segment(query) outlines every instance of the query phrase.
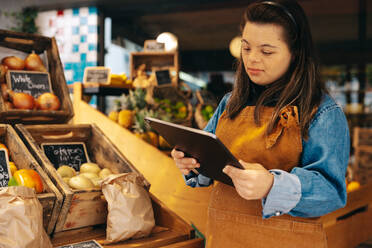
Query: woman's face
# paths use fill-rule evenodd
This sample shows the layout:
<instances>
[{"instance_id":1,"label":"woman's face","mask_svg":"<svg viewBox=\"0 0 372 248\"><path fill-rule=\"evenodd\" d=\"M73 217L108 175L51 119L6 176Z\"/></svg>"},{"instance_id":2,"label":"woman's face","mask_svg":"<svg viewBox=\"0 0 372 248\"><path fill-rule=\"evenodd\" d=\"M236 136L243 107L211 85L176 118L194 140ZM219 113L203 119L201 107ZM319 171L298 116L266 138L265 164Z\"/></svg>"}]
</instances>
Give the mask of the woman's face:
<instances>
[{"instance_id":1,"label":"woman's face","mask_svg":"<svg viewBox=\"0 0 372 248\"><path fill-rule=\"evenodd\" d=\"M291 53L288 46L283 37L283 29L281 26L273 24L262 24L247 22L244 28L242 36L242 57L245 69L251 80L258 85L269 85L284 75L288 70L291 60Z\"/></svg>"}]
</instances>

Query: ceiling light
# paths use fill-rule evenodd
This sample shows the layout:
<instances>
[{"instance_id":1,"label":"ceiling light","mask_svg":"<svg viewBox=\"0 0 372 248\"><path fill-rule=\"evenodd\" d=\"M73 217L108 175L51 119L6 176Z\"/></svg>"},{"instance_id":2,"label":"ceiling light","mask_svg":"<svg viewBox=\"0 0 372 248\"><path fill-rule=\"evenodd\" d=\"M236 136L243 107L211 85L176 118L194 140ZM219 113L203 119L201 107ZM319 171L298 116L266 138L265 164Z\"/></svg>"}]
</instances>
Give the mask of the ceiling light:
<instances>
[{"instance_id":1,"label":"ceiling light","mask_svg":"<svg viewBox=\"0 0 372 248\"><path fill-rule=\"evenodd\" d=\"M230 43L229 46L230 53L236 58L240 58L241 50L241 41L242 37L241 36L237 36L233 38Z\"/></svg>"},{"instance_id":2,"label":"ceiling light","mask_svg":"<svg viewBox=\"0 0 372 248\"><path fill-rule=\"evenodd\" d=\"M165 45L165 51L176 51L178 48L178 41L177 37L173 34L169 32L164 32L159 35L156 40L157 42L164 43Z\"/></svg>"}]
</instances>

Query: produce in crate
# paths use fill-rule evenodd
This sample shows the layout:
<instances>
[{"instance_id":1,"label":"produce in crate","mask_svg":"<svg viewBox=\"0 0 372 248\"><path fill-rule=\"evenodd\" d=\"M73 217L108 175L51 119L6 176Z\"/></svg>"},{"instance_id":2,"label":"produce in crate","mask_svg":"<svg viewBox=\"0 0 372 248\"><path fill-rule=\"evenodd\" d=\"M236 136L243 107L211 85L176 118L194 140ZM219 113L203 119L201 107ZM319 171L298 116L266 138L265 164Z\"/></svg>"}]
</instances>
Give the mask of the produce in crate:
<instances>
[{"instance_id":1,"label":"produce in crate","mask_svg":"<svg viewBox=\"0 0 372 248\"><path fill-rule=\"evenodd\" d=\"M80 171L76 172L72 167L65 165L60 166L57 170L57 173L61 176L65 183L67 183L71 188L79 190L85 190L92 189L100 187L100 181L104 179L108 176L112 174L111 170L107 168L101 169L98 164L94 163L85 163L80 166Z\"/></svg>"},{"instance_id":2,"label":"produce in crate","mask_svg":"<svg viewBox=\"0 0 372 248\"><path fill-rule=\"evenodd\" d=\"M28 55L25 59L25 68L26 70L35 71L45 72L47 71L40 57L33 51L32 52L32 53Z\"/></svg>"},{"instance_id":3,"label":"produce in crate","mask_svg":"<svg viewBox=\"0 0 372 248\"><path fill-rule=\"evenodd\" d=\"M36 106L37 109L44 110L57 110L59 109L61 104L57 96L52 93L48 92L47 92L45 93L44 93L37 98L35 102Z\"/></svg>"},{"instance_id":4,"label":"produce in crate","mask_svg":"<svg viewBox=\"0 0 372 248\"><path fill-rule=\"evenodd\" d=\"M30 110L34 108L35 104L35 102L34 98L30 95L26 93L18 92L13 92L9 91L10 99L15 109L22 109L26 110L26 109Z\"/></svg>"},{"instance_id":5,"label":"produce in crate","mask_svg":"<svg viewBox=\"0 0 372 248\"><path fill-rule=\"evenodd\" d=\"M18 57L14 56L8 56L4 58L3 58L1 62L1 64L5 65L10 70L23 70L25 68L25 64L24 60Z\"/></svg>"},{"instance_id":6,"label":"produce in crate","mask_svg":"<svg viewBox=\"0 0 372 248\"><path fill-rule=\"evenodd\" d=\"M208 121L212 118L214 111L214 110L213 106L209 105L206 105L205 107L204 105L201 112L204 119L204 120Z\"/></svg>"},{"instance_id":7,"label":"produce in crate","mask_svg":"<svg viewBox=\"0 0 372 248\"><path fill-rule=\"evenodd\" d=\"M52 93L45 93L41 95L36 99L29 94L21 92L14 92L10 90L5 82L5 76L8 70L25 70L32 71L47 72L47 71L40 57L34 51L26 57L25 60L15 56L10 56L6 57L1 60L0 71L0 75L1 91L4 102L7 109L17 109L30 110L34 109L45 110L59 110L61 105L58 97Z\"/></svg>"},{"instance_id":8,"label":"produce in crate","mask_svg":"<svg viewBox=\"0 0 372 248\"><path fill-rule=\"evenodd\" d=\"M36 193L42 193L44 189L42 181L40 176L35 170L29 169L21 169L15 171L13 176L12 177L9 181L8 185L11 186L25 186L34 189Z\"/></svg>"}]
</instances>

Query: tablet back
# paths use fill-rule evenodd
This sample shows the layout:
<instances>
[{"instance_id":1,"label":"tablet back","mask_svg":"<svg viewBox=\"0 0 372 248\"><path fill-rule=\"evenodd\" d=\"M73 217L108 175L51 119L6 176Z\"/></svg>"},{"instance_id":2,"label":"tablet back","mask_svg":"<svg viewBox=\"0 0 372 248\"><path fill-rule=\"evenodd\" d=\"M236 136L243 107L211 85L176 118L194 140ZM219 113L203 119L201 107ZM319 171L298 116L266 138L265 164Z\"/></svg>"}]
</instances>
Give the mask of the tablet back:
<instances>
[{"instance_id":1,"label":"tablet back","mask_svg":"<svg viewBox=\"0 0 372 248\"><path fill-rule=\"evenodd\" d=\"M200 164L200 168L197 168L198 172L208 177L226 184L234 185L229 177L221 171L227 165L231 165L239 168L243 168L235 157L231 153L215 135L198 129L191 128L160 120L146 117L145 119L150 126L160 134L167 142L178 150L183 151L187 157L192 157L198 160Z\"/></svg>"}]
</instances>

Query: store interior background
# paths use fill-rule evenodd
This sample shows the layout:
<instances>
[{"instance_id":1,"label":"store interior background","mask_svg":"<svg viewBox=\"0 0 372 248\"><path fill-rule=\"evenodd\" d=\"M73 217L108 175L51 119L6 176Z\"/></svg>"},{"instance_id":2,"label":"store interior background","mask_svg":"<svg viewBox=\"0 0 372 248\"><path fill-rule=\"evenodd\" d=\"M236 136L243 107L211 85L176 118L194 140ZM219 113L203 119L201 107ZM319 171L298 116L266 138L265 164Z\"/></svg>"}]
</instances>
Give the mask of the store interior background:
<instances>
[{"instance_id":1,"label":"store interior background","mask_svg":"<svg viewBox=\"0 0 372 248\"><path fill-rule=\"evenodd\" d=\"M186 82L195 90L204 87L213 80L219 80L231 85L234 80L234 65L235 59L229 52L229 42L239 34L239 25L241 16L248 2L239 0L230 1L224 0L209 0L199 1L181 0L177 1L167 0L108 0L102 1L72 0L27 0L7 1L1 0L0 29L20 29L22 21L34 14L38 33L57 38L61 59L64 65L66 80L68 84L82 81L85 67L100 65L110 67L113 73L125 73L129 76L130 52L142 51L144 40L155 39L161 32L171 32L177 36L179 46L180 72L180 80ZM309 19L314 39L322 66L322 78L327 84L332 94L348 115L351 126L372 126L372 120L372 2L367 0L299 0ZM108 96L106 112L110 111L113 99ZM17 18L17 14L24 13L23 18ZM28 12L24 12L28 8L33 8ZM94 97L90 104L95 104Z\"/></svg>"}]
</instances>

